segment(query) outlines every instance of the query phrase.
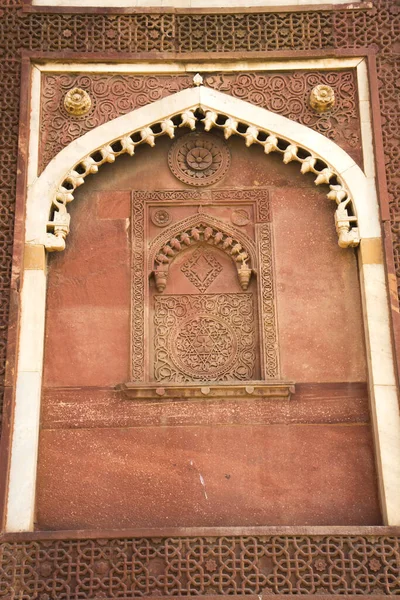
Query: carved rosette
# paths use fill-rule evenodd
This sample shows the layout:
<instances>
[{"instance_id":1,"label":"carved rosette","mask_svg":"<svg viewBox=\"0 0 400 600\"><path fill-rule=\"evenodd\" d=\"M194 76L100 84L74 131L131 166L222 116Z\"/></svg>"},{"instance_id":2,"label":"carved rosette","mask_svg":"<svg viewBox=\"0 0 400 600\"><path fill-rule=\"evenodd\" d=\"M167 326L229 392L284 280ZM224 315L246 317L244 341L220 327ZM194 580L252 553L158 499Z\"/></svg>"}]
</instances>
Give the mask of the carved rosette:
<instances>
[{"instance_id":1,"label":"carved rosette","mask_svg":"<svg viewBox=\"0 0 400 600\"><path fill-rule=\"evenodd\" d=\"M310 106L317 112L321 113L325 112L329 110L334 106L335 102L335 96L333 88L328 85L321 84L314 87L310 95Z\"/></svg>"},{"instance_id":2,"label":"carved rosette","mask_svg":"<svg viewBox=\"0 0 400 600\"><path fill-rule=\"evenodd\" d=\"M230 165L230 153L225 143L218 138L212 135L195 133L186 135L176 141L171 148L168 155L168 164L173 174L181 181L190 185L199 186L211 185L222 179L226 173Z\"/></svg>"},{"instance_id":3,"label":"carved rosette","mask_svg":"<svg viewBox=\"0 0 400 600\"><path fill-rule=\"evenodd\" d=\"M88 113L91 107L92 103L91 99L88 93L84 90L80 88L76 87L67 92L64 98L64 108L70 115L75 116L80 116L84 115Z\"/></svg>"},{"instance_id":4,"label":"carved rosette","mask_svg":"<svg viewBox=\"0 0 400 600\"><path fill-rule=\"evenodd\" d=\"M170 214L167 210L163 209L159 209L154 211L151 215L151 219L152 223L158 227L164 227L170 224L172 218Z\"/></svg>"}]
</instances>

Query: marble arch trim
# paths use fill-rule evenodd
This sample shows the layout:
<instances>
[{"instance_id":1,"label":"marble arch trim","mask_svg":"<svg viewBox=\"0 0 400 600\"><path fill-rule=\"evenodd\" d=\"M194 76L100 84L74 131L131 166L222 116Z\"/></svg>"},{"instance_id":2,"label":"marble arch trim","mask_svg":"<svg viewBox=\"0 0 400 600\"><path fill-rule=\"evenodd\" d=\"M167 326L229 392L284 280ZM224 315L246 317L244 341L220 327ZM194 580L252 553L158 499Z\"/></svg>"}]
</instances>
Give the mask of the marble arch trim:
<instances>
[{"instance_id":1,"label":"marble arch trim","mask_svg":"<svg viewBox=\"0 0 400 600\"><path fill-rule=\"evenodd\" d=\"M21 310L14 426L12 437L6 524L7 531L29 531L33 529L43 353L46 288L45 250L63 249L63 243L54 249L52 243L58 244L57 237L64 241L63 235L57 236L53 232L57 223L53 221L48 234L49 217L53 206L61 212L57 203L67 206L57 195L64 181L81 175L74 168L101 148L107 148L99 163L114 160L112 144L138 131L141 143L154 143L153 125L180 115L182 125L189 125L196 109L202 108L206 130L219 126L214 115L223 115L230 119L229 127L234 130L234 121L248 124L246 133L241 134L247 146L256 143L277 145L274 139L266 140L270 136L287 141L285 149L271 148L282 153L285 162L296 160L304 165L307 159L298 157L298 148L305 149L311 157L317 157L326 163L328 172L315 174L323 179L316 183L329 183L332 174L343 182L348 197L336 197L334 188L330 197L340 205L350 196L357 221L359 238L348 245L356 245L360 240L359 257L361 286L369 364L369 379L372 413L383 515L386 525L400 525L398 498L400 487L400 424L390 331L387 285L382 256L381 230L375 186L347 154L333 142L306 127L263 109L202 86L183 91L104 124L73 142L53 159L39 178L28 187L26 211L25 269L21 294ZM66 218L57 224L66 229L69 224ZM267 138L259 138L259 131L269 132ZM335 223L340 228L340 212ZM168 133L169 123L161 133Z\"/></svg>"},{"instance_id":2,"label":"marble arch trim","mask_svg":"<svg viewBox=\"0 0 400 600\"><path fill-rule=\"evenodd\" d=\"M329 198L338 204L335 220L340 246L357 246L361 238L380 237L380 228L375 190L371 189L370 183L353 159L335 143L305 126L294 122L286 118L215 90L202 86L182 91L106 123L87 133L71 143L55 157L28 190L27 207L26 244L43 244L47 250L64 250L64 241L69 229L67 206L73 199L73 191L84 183L85 177L96 172L103 163L112 162L120 155L126 153L134 155L136 145L143 143L154 145L157 137L166 134L173 138L175 125L172 120L180 119L179 126L194 129L197 119L193 113L199 108L204 114L204 127L207 132L216 127L222 129L226 138L232 135L242 135L246 145L261 144L265 153L282 152L284 164L294 161L301 162L301 173L313 172L316 176L315 184L330 184ZM318 159L327 166L319 170L315 167ZM240 122L247 127L243 134L237 128ZM48 221L53 207L57 218ZM225 118L224 125L217 122L218 115ZM353 215L348 215L348 205L352 205ZM56 236L48 233L49 229L57 232ZM353 226L352 220L357 221L357 228Z\"/></svg>"}]
</instances>

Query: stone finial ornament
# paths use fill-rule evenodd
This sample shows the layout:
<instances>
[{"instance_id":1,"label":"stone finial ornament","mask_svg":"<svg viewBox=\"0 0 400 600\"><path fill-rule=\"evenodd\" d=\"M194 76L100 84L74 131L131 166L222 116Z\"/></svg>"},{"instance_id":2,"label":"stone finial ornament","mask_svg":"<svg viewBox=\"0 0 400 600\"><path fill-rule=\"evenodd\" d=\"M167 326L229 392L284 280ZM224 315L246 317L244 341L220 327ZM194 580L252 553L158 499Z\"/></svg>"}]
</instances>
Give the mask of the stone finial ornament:
<instances>
[{"instance_id":1,"label":"stone finial ornament","mask_svg":"<svg viewBox=\"0 0 400 600\"><path fill-rule=\"evenodd\" d=\"M195 76L194 74L193 81L194 85L197 86L203 85L203 78L198 72Z\"/></svg>"},{"instance_id":2,"label":"stone finial ornament","mask_svg":"<svg viewBox=\"0 0 400 600\"><path fill-rule=\"evenodd\" d=\"M321 84L314 87L310 95L310 105L316 112L321 113L325 112L329 110L333 107L335 103L335 99L334 90L330 86Z\"/></svg>"},{"instance_id":3,"label":"stone finial ornament","mask_svg":"<svg viewBox=\"0 0 400 600\"><path fill-rule=\"evenodd\" d=\"M81 116L88 113L91 107L92 102L88 93L82 89L77 87L72 89L67 92L64 98L64 107L68 113L74 116Z\"/></svg>"}]
</instances>

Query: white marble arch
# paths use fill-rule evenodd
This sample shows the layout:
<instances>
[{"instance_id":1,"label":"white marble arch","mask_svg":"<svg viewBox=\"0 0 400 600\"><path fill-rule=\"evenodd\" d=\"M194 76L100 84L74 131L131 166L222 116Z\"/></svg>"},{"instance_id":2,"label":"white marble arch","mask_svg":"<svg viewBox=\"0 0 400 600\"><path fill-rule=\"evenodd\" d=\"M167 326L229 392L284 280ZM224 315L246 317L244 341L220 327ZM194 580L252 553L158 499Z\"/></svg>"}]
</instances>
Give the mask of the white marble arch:
<instances>
[{"instance_id":1,"label":"white marble arch","mask_svg":"<svg viewBox=\"0 0 400 600\"><path fill-rule=\"evenodd\" d=\"M334 142L305 126L272 112L215 90L202 86L184 90L131 112L97 127L72 142L53 159L40 176L28 188L26 228L26 243L46 243L46 231L52 204L62 186L63 182L74 167L95 151L101 148L109 149L112 143L126 137L131 133L143 131L155 124L186 111L201 108L204 112L209 111L228 116L251 127L268 132L297 146L322 159L328 166L344 183L351 197L358 222L359 234L361 238L380 237L380 225L376 193L367 178L351 157Z\"/></svg>"},{"instance_id":2,"label":"white marble arch","mask_svg":"<svg viewBox=\"0 0 400 600\"><path fill-rule=\"evenodd\" d=\"M99 126L71 143L52 160L41 175L29 185L26 203L26 256L21 295L21 308L14 423L12 435L6 523L6 531L28 531L33 529L43 353L46 294L46 272L45 261L40 259L49 243L47 226L52 205L63 182L79 163L99 148L110 148L110 144L137 131L146 131L149 136L149 127L171 117L201 108L212 125L212 113L221 114L248 125L251 129L245 144L259 143L251 138L255 130L266 131L290 142L292 148L300 147L321 158L343 183L351 196L357 218L360 240L359 255L360 275L369 369L369 384L382 509L385 524L400 525L400 420L392 350L386 277L382 257L381 229L374 178L367 178L351 157L332 141L306 127L269 111L211 89L200 86L182 91Z\"/></svg>"}]
</instances>

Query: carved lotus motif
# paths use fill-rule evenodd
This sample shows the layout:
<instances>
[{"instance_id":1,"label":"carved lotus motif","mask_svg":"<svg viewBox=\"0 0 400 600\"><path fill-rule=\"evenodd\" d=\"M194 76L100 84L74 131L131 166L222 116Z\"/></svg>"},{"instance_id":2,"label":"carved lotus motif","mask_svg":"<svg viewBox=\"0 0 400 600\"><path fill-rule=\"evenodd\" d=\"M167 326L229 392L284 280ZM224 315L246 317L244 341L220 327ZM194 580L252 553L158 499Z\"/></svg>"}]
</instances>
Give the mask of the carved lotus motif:
<instances>
[{"instance_id":1,"label":"carved lotus motif","mask_svg":"<svg viewBox=\"0 0 400 600\"><path fill-rule=\"evenodd\" d=\"M172 172L177 178L185 183L196 186L201 186L210 185L220 180L226 173L230 164L230 154L228 149L224 142L215 136L211 135L188 134L177 140L170 150L168 157L169 166Z\"/></svg>"},{"instance_id":2,"label":"carved lotus motif","mask_svg":"<svg viewBox=\"0 0 400 600\"><path fill-rule=\"evenodd\" d=\"M328 85L321 84L314 87L310 95L310 104L313 109L317 112L323 113L329 110L333 107L335 103L335 99L334 90Z\"/></svg>"},{"instance_id":3,"label":"carved lotus motif","mask_svg":"<svg viewBox=\"0 0 400 600\"><path fill-rule=\"evenodd\" d=\"M92 103L91 99L88 93L82 89L77 87L68 91L64 98L64 106L66 111L70 114L74 116L81 116L88 113L91 107Z\"/></svg>"}]
</instances>

